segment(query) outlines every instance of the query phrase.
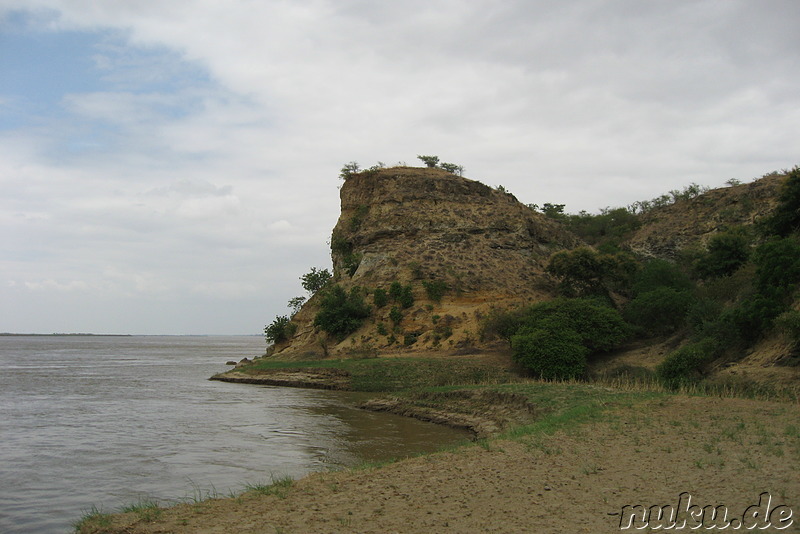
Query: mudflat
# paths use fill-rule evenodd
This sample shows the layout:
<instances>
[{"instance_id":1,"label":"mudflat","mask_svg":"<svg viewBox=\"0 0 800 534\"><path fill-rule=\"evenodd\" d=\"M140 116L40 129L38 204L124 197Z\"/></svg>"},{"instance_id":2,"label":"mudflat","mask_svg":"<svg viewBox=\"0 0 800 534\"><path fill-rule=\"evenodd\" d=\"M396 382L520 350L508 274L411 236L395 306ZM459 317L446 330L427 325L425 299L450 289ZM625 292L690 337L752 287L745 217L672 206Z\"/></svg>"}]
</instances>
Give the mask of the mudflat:
<instances>
[{"instance_id":1,"label":"mudflat","mask_svg":"<svg viewBox=\"0 0 800 534\"><path fill-rule=\"evenodd\" d=\"M756 526L764 532L800 532L800 404L742 399L665 395L634 403L604 406L600 417L552 431L517 430L453 450L360 469L314 474L290 483L261 488L237 496L114 515L99 514L84 521L79 532L173 533L369 533L494 532L498 533L621 532L621 526L631 526L630 530L664 527L673 506L677 523L688 518L683 530L689 531L694 517L717 529ZM646 517L647 510L661 510L667 515L659 520L655 512Z\"/></svg>"}]
</instances>

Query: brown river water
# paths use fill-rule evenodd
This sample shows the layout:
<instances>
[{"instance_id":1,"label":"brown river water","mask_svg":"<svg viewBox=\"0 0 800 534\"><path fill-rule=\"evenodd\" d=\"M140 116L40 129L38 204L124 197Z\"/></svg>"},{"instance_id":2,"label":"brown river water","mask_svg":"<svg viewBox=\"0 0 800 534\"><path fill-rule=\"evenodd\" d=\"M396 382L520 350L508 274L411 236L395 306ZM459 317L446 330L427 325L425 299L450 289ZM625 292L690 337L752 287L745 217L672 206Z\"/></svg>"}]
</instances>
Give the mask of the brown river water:
<instances>
[{"instance_id":1,"label":"brown river water","mask_svg":"<svg viewBox=\"0 0 800 534\"><path fill-rule=\"evenodd\" d=\"M469 437L463 432L390 414L366 412L355 407L365 394L224 383L206 379L226 369L225 361L257 356L264 351L264 338L253 336L0 336L0 533L62 533L71 531L71 524L93 507L110 512L148 498L165 503L240 492L246 484L260 484L282 476L300 477L308 473L433 451Z\"/></svg>"}]
</instances>

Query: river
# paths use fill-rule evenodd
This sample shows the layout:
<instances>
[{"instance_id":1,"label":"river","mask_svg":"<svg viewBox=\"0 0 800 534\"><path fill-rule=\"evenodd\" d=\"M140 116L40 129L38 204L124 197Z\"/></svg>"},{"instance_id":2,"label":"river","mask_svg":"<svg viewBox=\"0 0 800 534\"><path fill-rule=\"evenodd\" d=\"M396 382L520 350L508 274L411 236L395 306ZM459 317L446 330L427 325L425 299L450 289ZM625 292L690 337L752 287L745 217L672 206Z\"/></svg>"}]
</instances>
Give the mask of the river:
<instances>
[{"instance_id":1,"label":"river","mask_svg":"<svg viewBox=\"0 0 800 534\"><path fill-rule=\"evenodd\" d=\"M296 478L311 472L430 451L467 438L462 432L389 414L366 412L355 407L363 394L223 383L206 378L226 369L225 361L257 356L264 351L263 338L255 336L0 336L0 533L69 533L72 523L93 507L110 512L145 498L165 502L241 492L246 483L257 484L288 475Z\"/></svg>"}]
</instances>

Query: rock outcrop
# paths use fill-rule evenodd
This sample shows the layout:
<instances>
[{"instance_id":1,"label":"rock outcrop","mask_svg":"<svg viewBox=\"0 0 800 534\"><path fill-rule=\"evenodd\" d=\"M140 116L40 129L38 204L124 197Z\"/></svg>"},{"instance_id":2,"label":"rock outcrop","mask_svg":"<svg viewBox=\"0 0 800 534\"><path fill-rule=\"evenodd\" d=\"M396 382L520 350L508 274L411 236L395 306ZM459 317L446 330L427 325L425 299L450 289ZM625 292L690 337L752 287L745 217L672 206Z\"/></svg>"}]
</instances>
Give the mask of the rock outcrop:
<instances>
[{"instance_id":1,"label":"rock outcrop","mask_svg":"<svg viewBox=\"0 0 800 534\"><path fill-rule=\"evenodd\" d=\"M694 248L703 248L712 236L733 226L752 226L755 222L769 214L777 204L780 188L785 179L785 174L772 174L750 183L710 190L695 198L680 200L673 204L655 209L641 216L641 228L623 245L639 257L656 257L666 259L674 259L683 250Z\"/></svg>"},{"instance_id":2,"label":"rock outcrop","mask_svg":"<svg viewBox=\"0 0 800 534\"><path fill-rule=\"evenodd\" d=\"M415 303L403 311L403 321L395 325L389 316L393 303L380 307L373 306L372 315L361 328L342 341L330 338L313 325L314 318L319 309L319 296L310 299L293 320L299 326L293 338L275 349L276 354L300 357L369 354L375 351L448 349L465 351L478 344L478 320L494 306L505 307L553 297L553 283L543 272L549 256L555 251L576 246L581 242L557 223L517 201L513 195L438 169L398 167L350 175L341 188L341 215L333 231L331 241L334 281L348 290L354 287L364 288L367 303L373 304L372 294L376 288L388 291L394 281L411 288ZM431 298L424 286L434 284L447 288L440 300Z\"/></svg>"}]
</instances>

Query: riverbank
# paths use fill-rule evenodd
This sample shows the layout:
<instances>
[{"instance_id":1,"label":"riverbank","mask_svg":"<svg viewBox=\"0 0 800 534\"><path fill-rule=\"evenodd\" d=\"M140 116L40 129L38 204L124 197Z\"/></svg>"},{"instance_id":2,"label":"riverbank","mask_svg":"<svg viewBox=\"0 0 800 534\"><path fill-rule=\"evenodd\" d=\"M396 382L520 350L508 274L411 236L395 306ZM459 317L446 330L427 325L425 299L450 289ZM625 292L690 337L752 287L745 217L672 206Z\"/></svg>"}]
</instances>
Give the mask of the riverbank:
<instances>
[{"instance_id":1,"label":"riverbank","mask_svg":"<svg viewBox=\"0 0 800 534\"><path fill-rule=\"evenodd\" d=\"M643 391L623 391L594 385L522 382L461 388L440 386L427 392L397 393L398 405L435 409L461 407L462 414L475 414L481 394L532 407L529 420L509 419L501 433L462 448L386 464L336 472L314 474L293 482L283 480L272 486L264 485L234 497L179 504L171 507L150 506L115 515L96 513L86 517L78 532L175 533L270 532L299 533L334 532L384 533L449 532L619 532L620 513L625 505L677 505L681 493L688 492L696 505L727 505L729 519L739 516L769 491L772 509L782 504L794 511L794 529L800 512L800 405L735 398L690 397Z\"/></svg>"}]
</instances>

